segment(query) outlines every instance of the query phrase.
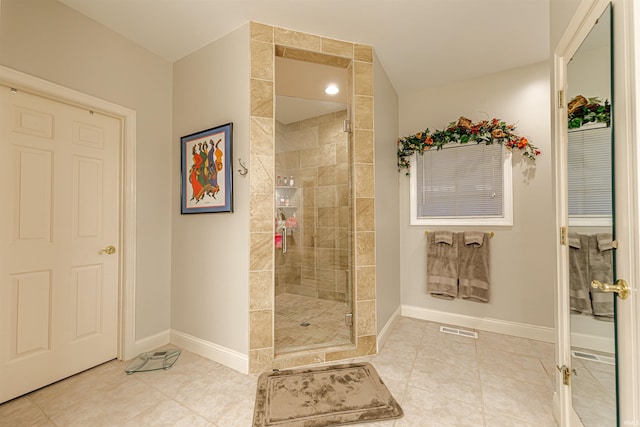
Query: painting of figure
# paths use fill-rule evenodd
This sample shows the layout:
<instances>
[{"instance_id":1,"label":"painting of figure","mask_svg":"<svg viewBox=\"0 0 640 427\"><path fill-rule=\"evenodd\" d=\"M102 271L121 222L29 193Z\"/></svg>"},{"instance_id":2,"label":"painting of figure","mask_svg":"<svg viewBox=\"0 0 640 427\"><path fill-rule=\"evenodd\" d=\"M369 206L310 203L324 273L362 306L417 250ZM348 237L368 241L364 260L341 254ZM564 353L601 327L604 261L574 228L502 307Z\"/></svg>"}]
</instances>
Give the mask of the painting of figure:
<instances>
[{"instance_id":1,"label":"painting of figure","mask_svg":"<svg viewBox=\"0 0 640 427\"><path fill-rule=\"evenodd\" d=\"M182 137L181 142L181 213L232 212L232 165L231 161L232 139L232 122L224 125Z\"/></svg>"}]
</instances>

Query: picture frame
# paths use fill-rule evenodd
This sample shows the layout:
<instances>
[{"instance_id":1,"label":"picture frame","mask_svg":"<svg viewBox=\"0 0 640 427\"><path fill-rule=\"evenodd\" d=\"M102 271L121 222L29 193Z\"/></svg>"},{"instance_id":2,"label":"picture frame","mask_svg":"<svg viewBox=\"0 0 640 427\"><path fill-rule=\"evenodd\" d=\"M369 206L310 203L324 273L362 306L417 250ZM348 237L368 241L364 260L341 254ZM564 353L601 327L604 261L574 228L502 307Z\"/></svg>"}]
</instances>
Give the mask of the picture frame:
<instances>
[{"instance_id":1,"label":"picture frame","mask_svg":"<svg viewBox=\"0 0 640 427\"><path fill-rule=\"evenodd\" d=\"M233 212L232 153L233 123L226 124L184 136L180 138L181 152L181 214Z\"/></svg>"}]
</instances>

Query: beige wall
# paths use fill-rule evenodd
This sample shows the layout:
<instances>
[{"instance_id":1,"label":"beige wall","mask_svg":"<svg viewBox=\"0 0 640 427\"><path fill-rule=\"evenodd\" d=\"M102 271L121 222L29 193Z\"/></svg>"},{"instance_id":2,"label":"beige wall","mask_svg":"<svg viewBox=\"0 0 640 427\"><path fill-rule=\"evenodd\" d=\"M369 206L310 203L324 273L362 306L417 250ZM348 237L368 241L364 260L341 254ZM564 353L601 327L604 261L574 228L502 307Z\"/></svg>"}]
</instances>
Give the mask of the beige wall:
<instances>
[{"instance_id":1,"label":"beige wall","mask_svg":"<svg viewBox=\"0 0 640 427\"><path fill-rule=\"evenodd\" d=\"M401 254L399 228L400 203L399 196L399 179L400 175L397 171L396 153L397 149L396 141L399 134L399 99L389 79L378 58L374 56L374 84L375 96L374 103L375 159L376 170L375 177L375 197L377 201L375 211L376 235L376 297L378 322L377 329L379 334L400 306L400 260Z\"/></svg>"},{"instance_id":2,"label":"beige wall","mask_svg":"<svg viewBox=\"0 0 640 427\"><path fill-rule=\"evenodd\" d=\"M44 0L2 0L0 23L0 64L23 72L121 105L136 111L137 117L136 141L137 145L137 257L136 320L136 341L166 331L170 328L170 250L171 242L170 227L171 173L170 153L177 148L171 139L171 64L132 43L124 38L56 1Z\"/></svg>"},{"instance_id":3,"label":"beige wall","mask_svg":"<svg viewBox=\"0 0 640 427\"><path fill-rule=\"evenodd\" d=\"M172 248L172 262L171 325L175 330L244 354L248 354L248 321L249 217L248 188L249 176L243 177L236 172L240 157L249 168L249 26L246 25L175 63L173 85L173 139L171 184L172 194L171 214ZM224 124L233 121L233 213L198 214L180 215L180 160L179 141L182 136Z\"/></svg>"},{"instance_id":4,"label":"beige wall","mask_svg":"<svg viewBox=\"0 0 640 427\"><path fill-rule=\"evenodd\" d=\"M409 226L409 177L400 176L400 212L402 303L406 305L455 314L550 328L554 327L554 306L555 242L550 133L549 66L546 62L457 83L453 85L429 89L400 99L400 133L404 136L426 129L441 129L462 115L474 120L498 118L517 125L516 132L529 138L542 152L533 167L518 154L514 153L513 172L514 198L514 225L510 227L482 227L479 229L496 232L491 243L491 302L486 304L460 300L447 301L430 297L426 294L425 247L424 226ZM437 227L445 230L455 227ZM466 227L473 230L480 227Z\"/></svg>"}]
</instances>

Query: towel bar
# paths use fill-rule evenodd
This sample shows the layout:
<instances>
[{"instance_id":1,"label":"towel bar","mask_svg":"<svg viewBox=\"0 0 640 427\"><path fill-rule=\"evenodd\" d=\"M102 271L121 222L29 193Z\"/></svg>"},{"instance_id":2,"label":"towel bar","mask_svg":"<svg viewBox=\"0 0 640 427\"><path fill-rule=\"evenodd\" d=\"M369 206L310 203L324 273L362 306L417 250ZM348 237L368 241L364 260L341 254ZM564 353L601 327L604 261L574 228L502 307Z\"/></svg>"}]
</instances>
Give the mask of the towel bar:
<instances>
[{"instance_id":1,"label":"towel bar","mask_svg":"<svg viewBox=\"0 0 640 427\"><path fill-rule=\"evenodd\" d=\"M495 234L493 231L489 231L488 233L490 238L493 238ZM430 230L425 230L425 234L427 234L432 231Z\"/></svg>"}]
</instances>

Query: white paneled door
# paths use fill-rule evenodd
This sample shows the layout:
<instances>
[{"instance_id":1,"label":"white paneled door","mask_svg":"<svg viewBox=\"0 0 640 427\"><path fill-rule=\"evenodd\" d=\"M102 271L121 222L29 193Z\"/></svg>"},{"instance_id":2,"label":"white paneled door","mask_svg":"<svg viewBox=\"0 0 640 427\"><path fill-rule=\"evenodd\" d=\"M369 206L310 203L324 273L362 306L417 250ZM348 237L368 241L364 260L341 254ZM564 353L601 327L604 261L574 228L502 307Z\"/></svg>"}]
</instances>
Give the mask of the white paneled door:
<instances>
[{"instance_id":1,"label":"white paneled door","mask_svg":"<svg viewBox=\"0 0 640 427\"><path fill-rule=\"evenodd\" d=\"M0 403L117 357L118 345L119 251L120 222L119 195L121 121L115 118L4 86L0 88Z\"/></svg>"}]
</instances>

